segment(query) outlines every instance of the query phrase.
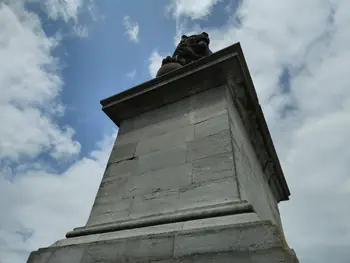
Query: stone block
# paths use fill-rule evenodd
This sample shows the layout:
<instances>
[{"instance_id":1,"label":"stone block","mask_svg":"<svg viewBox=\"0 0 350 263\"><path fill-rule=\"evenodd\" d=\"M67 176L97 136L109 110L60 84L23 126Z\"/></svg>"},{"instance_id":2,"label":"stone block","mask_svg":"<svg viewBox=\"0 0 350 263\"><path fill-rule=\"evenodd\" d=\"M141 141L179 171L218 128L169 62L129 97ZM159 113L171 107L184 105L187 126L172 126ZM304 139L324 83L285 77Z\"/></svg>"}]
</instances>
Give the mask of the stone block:
<instances>
[{"instance_id":1,"label":"stone block","mask_svg":"<svg viewBox=\"0 0 350 263\"><path fill-rule=\"evenodd\" d=\"M289 251L279 248L272 248L264 250L258 251L253 252L255 253L251 253L250 260L251 263L269 263L273 262L284 263L296 263L288 252Z\"/></svg>"},{"instance_id":2,"label":"stone block","mask_svg":"<svg viewBox=\"0 0 350 263\"><path fill-rule=\"evenodd\" d=\"M103 177L103 181L106 182L110 180L114 180L115 177L123 177L135 174L137 174L138 162L138 160L139 159L135 158L130 160L126 160L116 163L112 163L108 165L105 172Z\"/></svg>"},{"instance_id":3,"label":"stone block","mask_svg":"<svg viewBox=\"0 0 350 263\"><path fill-rule=\"evenodd\" d=\"M90 243L97 242L99 239L101 235L102 234L92 234L90 235L82 236L80 237L66 238L58 241L54 243L51 247L56 247L63 246L76 245Z\"/></svg>"},{"instance_id":4,"label":"stone block","mask_svg":"<svg viewBox=\"0 0 350 263\"><path fill-rule=\"evenodd\" d=\"M134 118L133 123L133 129L139 129L148 126L156 124L178 118L183 116L189 112L191 108L191 98L188 97L178 101L157 108L153 110L148 111Z\"/></svg>"},{"instance_id":5,"label":"stone block","mask_svg":"<svg viewBox=\"0 0 350 263\"><path fill-rule=\"evenodd\" d=\"M159 136L174 130L180 129L189 125L189 114L185 114L170 120L165 120L159 123L154 124L139 128L122 134L118 134L116 145L120 145L132 142L140 141L144 139L151 138L157 136Z\"/></svg>"},{"instance_id":6,"label":"stone block","mask_svg":"<svg viewBox=\"0 0 350 263\"><path fill-rule=\"evenodd\" d=\"M180 187L184 187L191 184L192 177L192 167L191 163L186 163L178 165L167 167L162 169L154 170L137 176L133 176L129 177L126 186L125 185L126 196L132 196L141 195L158 191L163 191L173 189L179 189Z\"/></svg>"},{"instance_id":7,"label":"stone block","mask_svg":"<svg viewBox=\"0 0 350 263\"><path fill-rule=\"evenodd\" d=\"M87 223L87 225L101 224L104 223L116 221L128 218L132 201L132 199L128 199L114 200L112 198L106 199L106 198L101 200L97 198L93 207Z\"/></svg>"},{"instance_id":8,"label":"stone block","mask_svg":"<svg viewBox=\"0 0 350 263\"><path fill-rule=\"evenodd\" d=\"M132 142L130 143L129 143L121 145L115 145L112 150L108 163L113 163L118 162L132 158L135 156L136 146L137 146L137 142Z\"/></svg>"},{"instance_id":9,"label":"stone block","mask_svg":"<svg viewBox=\"0 0 350 263\"><path fill-rule=\"evenodd\" d=\"M111 223L128 219L129 214L129 210L116 210L112 212L106 212L101 214L97 214L93 216L90 217L87 223L87 226L98 225L100 224Z\"/></svg>"},{"instance_id":10,"label":"stone block","mask_svg":"<svg viewBox=\"0 0 350 263\"><path fill-rule=\"evenodd\" d=\"M109 180L103 180L100 186L96 196L96 199L103 197L107 197L111 194L115 200L122 199L125 195L125 191L126 191L125 187L129 177L114 177L112 181L110 177Z\"/></svg>"},{"instance_id":11,"label":"stone block","mask_svg":"<svg viewBox=\"0 0 350 263\"><path fill-rule=\"evenodd\" d=\"M158 192L151 194L142 196L138 196L134 198L133 204L131 208L130 217L135 218L143 216L154 215L174 211L176 208L178 197L178 190L170 190L168 191Z\"/></svg>"},{"instance_id":12,"label":"stone block","mask_svg":"<svg viewBox=\"0 0 350 263\"><path fill-rule=\"evenodd\" d=\"M177 223L165 224L138 228L118 231L101 234L99 240L102 241L108 241L118 239L123 239L127 238L136 237L140 238L143 237L147 237L156 235L161 234L161 235L165 234L169 235L179 231L181 230L183 226L183 222L179 222Z\"/></svg>"},{"instance_id":13,"label":"stone block","mask_svg":"<svg viewBox=\"0 0 350 263\"><path fill-rule=\"evenodd\" d=\"M177 202L173 205L174 209L185 209L194 208L207 205L219 204L228 201L234 201L239 200L239 196L237 184L236 179L231 177L220 180L212 181L198 185L195 184L188 187L180 189L178 198Z\"/></svg>"},{"instance_id":14,"label":"stone block","mask_svg":"<svg viewBox=\"0 0 350 263\"><path fill-rule=\"evenodd\" d=\"M253 250L267 249L274 247L282 246L281 240L277 233L276 227L268 224L264 224L253 224L241 225L234 227L219 227L211 229L197 231L193 230L189 231L185 231L175 236L174 256L177 257L193 254L198 254L224 252L232 251Z\"/></svg>"},{"instance_id":15,"label":"stone block","mask_svg":"<svg viewBox=\"0 0 350 263\"><path fill-rule=\"evenodd\" d=\"M101 242L91 243L86 250L83 259L81 263L92 263L101 262L106 263L125 262L126 242L126 240L117 240L119 241L107 242Z\"/></svg>"},{"instance_id":16,"label":"stone block","mask_svg":"<svg viewBox=\"0 0 350 263\"><path fill-rule=\"evenodd\" d=\"M190 123L193 124L204 121L213 117L218 116L227 112L227 104L225 96L224 87L220 87L218 88L214 88L200 93L195 95L192 99L192 109L190 113Z\"/></svg>"},{"instance_id":17,"label":"stone block","mask_svg":"<svg viewBox=\"0 0 350 263\"><path fill-rule=\"evenodd\" d=\"M138 196L134 198L134 202L132 206L130 216L135 217L151 215L175 211L179 211L187 209L192 209L205 206L217 204L230 201L239 201L239 196L237 184L234 178L225 178L227 179L213 181L200 185L192 185L182 188L179 190L170 190L142 196Z\"/></svg>"},{"instance_id":18,"label":"stone block","mask_svg":"<svg viewBox=\"0 0 350 263\"><path fill-rule=\"evenodd\" d=\"M159 169L174 165L178 165L186 162L186 158L187 146L186 144L183 144L161 150L157 151L144 155L139 156L139 172L140 174Z\"/></svg>"},{"instance_id":19,"label":"stone block","mask_svg":"<svg viewBox=\"0 0 350 263\"><path fill-rule=\"evenodd\" d=\"M154 151L163 149L171 147L188 142L189 141L193 140L194 136L194 126L193 125L189 126L186 126L179 129L173 130L168 132L161 135L155 136L147 139L147 137L139 142L136 148L136 155L140 155L149 153Z\"/></svg>"},{"instance_id":20,"label":"stone block","mask_svg":"<svg viewBox=\"0 0 350 263\"><path fill-rule=\"evenodd\" d=\"M202 219L187 221L183 223L182 231L183 230L184 231L198 229L204 229L210 227L221 227L226 225L227 226L238 224L257 222L261 220L260 219L256 213L245 213L241 214L237 214L225 216L218 217L214 217Z\"/></svg>"},{"instance_id":21,"label":"stone block","mask_svg":"<svg viewBox=\"0 0 350 263\"><path fill-rule=\"evenodd\" d=\"M222 114L217 116L195 124L195 139L208 136L211 135L216 134L224 130L228 130L229 128L229 117L227 113L228 112L226 112Z\"/></svg>"},{"instance_id":22,"label":"stone block","mask_svg":"<svg viewBox=\"0 0 350 263\"><path fill-rule=\"evenodd\" d=\"M175 258L160 260L150 261L150 263L234 263L293 263L297 263L296 258L288 255L288 251L281 248L274 248L266 250L258 251L235 251L231 252L211 253L188 255L179 258Z\"/></svg>"},{"instance_id":23,"label":"stone block","mask_svg":"<svg viewBox=\"0 0 350 263\"><path fill-rule=\"evenodd\" d=\"M174 234L164 234L166 235L161 235L139 238L131 238L127 239L127 243L126 256L131 260L139 259L146 260L154 260L167 258L172 257L173 253L174 245Z\"/></svg>"},{"instance_id":24,"label":"stone block","mask_svg":"<svg viewBox=\"0 0 350 263\"><path fill-rule=\"evenodd\" d=\"M192 141L188 143L187 158L188 161L192 161L223 153L232 151L231 142L230 130L225 130L213 135L212 135Z\"/></svg>"},{"instance_id":25,"label":"stone block","mask_svg":"<svg viewBox=\"0 0 350 263\"><path fill-rule=\"evenodd\" d=\"M70 262L74 263L77 262L81 262L83 255L84 252L86 247L81 245L71 245L73 246L60 247L55 250L50 258L48 263L63 263Z\"/></svg>"},{"instance_id":26,"label":"stone block","mask_svg":"<svg viewBox=\"0 0 350 263\"><path fill-rule=\"evenodd\" d=\"M193 168L193 182L198 183L205 182L213 180L217 180L230 177L235 176L234 171L235 167L234 169L233 152L226 152L220 154L201 159L192 162Z\"/></svg>"},{"instance_id":27,"label":"stone block","mask_svg":"<svg viewBox=\"0 0 350 263\"><path fill-rule=\"evenodd\" d=\"M40 249L39 251L35 251L31 253L28 259L27 263L48 263L48 262L54 251L53 249Z\"/></svg>"}]
</instances>

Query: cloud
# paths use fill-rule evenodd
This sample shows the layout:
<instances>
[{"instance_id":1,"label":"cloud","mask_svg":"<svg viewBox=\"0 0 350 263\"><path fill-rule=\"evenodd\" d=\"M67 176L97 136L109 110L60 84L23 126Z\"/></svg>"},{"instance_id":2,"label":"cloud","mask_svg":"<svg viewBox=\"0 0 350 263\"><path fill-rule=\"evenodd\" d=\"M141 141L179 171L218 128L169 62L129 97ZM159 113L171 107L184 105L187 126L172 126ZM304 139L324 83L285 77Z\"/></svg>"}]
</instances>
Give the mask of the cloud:
<instances>
[{"instance_id":1,"label":"cloud","mask_svg":"<svg viewBox=\"0 0 350 263\"><path fill-rule=\"evenodd\" d=\"M167 6L168 11L172 13L173 16L177 18L186 16L189 17L194 20L195 19L201 19L209 15L213 9L214 5L221 1L222 0L196 0L192 1L184 0L172 0L168 7Z\"/></svg>"},{"instance_id":2,"label":"cloud","mask_svg":"<svg viewBox=\"0 0 350 263\"><path fill-rule=\"evenodd\" d=\"M53 55L54 50L61 43L58 38L47 36L43 30L39 16L25 9L25 1L6 1L0 4L0 80L0 138L0 191L5 198L0 198L0 208L2 212L0 218L0 262L24 263L30 252L40 247L47 246L63 236L65 232L76 226L83 225L90 208L109 153L109 146L113 137L106 138L104 145L98 146L96 151L84 158L76 156L80 153L80 143L74 140L74 128L58 124L58 119L64 115L65 108L59 98L63 83L60 74L59 61ZM53 162L57 164L63 160L76 159L63 174L56 172L52 166ZM45 161L50 156L49 161Z\"/></svg>"},{"instance_id":3,"label":"cloud","mask_svg":"<svg viewBox=\"0 0 350 263\"><path fill-rule=\"evenodd\" d=\"M82 38L87 38L88 36L89 35L87 26L81 25L76 25L73 27L73 31L75 35L76 36Z\"/></svg>"},{"instance_id":4,"label":"cloud","mask_svg":"<svg viewBox=\"0 0 350 263\"><path fill-rule=\"evenodd\" d=\"M76 22L78 21L78 15L84 5L85 4L83 3L88 1L80 0L46 0L42 1L36 0L31 0L31 2L40 2L41 4L44 8L49 17L50 18L56 20L60 18L67 22L71 21Z\"/></svg>"},{"instance_id":5,"label":"cloud","mask_svg":"<svg viewBox=\"0 0 350 263\"><path fill-rule=\"evenodd\" d=\"M95 22L98 18L97 9L94 3L94 0L19 0L19 2L24 3L26 2L39 4L40 6L47 15L49 19L54 20L61 20L65 22L65 24L69 25L71 30L72 35L77 37L84 38L88 37L88 27L79 21L79 16L83 13L87 13Z\"/></svg>"},{"instance_id":6,"label":"cloud","mask_svg":"<svg viewBox=\"0 0 350 263\"><path fill-rule=\"evenodd\" d=\"M36 250L40 247L46 247L58 240L64 238L64 234L76 227L85 225L87 219L91 208L109 156L115 135L114 134L105 138L89 156L78 160L62 173L50 172L40 165L27 169L18 169L16 178L11 182L0 175L0 191L5 198L0 199L0 208L3 212L0 218L0 253L2 262L20 263L25 262L31 251ZM10 203L5 200L12 200Z\"/></svg>"},{"instance_id":7,"label":"cloud","mask_svg":"<svg viewBox=\"0 0 350 263\"><path fill-rule=\"evenodd\" d=\"M162 56L157 50L154 50L150 56L149 59L149 74L150 74L152 78L154 78L161 65L162 61L166 56Z\"/></svg>"},{"instance_id":8,"label":"cloud","mask_svg":"<svg viewBox=\"0 0 350 263\"><path fill-rule=\"evenodd\" d=\"M126 76L131 79L134 79L136 75L137 72L136 69L133 69L133 70L127 73Z\"/></svg>"},{"instance_id":9,"label":"cloud","mask_svg":"<svg viewBox=\"0 0 350 263\"><path fill-rule=\"evenodd\" d=\"M130 41L132 41L136 43L139 42L139 24L136 22L132 21L130 17L128 16L124 16L123 22L126 32L125 32L128 36Z\"/></svg>"},{"instance_id":10,"label":"cloud","mask_svg":"<svg viewBox=\"0 0 350 263\"><path fill-rule=\"evenodd\" d=\"M59 74L57 61L51 54L58 44L57 39L48 36L42 31L39 17L32 13L28 13L19 5L14 5L1 4L0 9L0 29L2 33L0 37L0 55L2 59L0 63L0 90L2 95L0 99L0 123L5 124L0 126L0 160L5 159L15 162L21 157L34 158L44 151L56 158L73 155L80 152L80 144L73 140L74 131L69 127L59 127L53 120L63 114L64 108L58 98L62 85L62 81Z\"/></svg>"}]
</instances>

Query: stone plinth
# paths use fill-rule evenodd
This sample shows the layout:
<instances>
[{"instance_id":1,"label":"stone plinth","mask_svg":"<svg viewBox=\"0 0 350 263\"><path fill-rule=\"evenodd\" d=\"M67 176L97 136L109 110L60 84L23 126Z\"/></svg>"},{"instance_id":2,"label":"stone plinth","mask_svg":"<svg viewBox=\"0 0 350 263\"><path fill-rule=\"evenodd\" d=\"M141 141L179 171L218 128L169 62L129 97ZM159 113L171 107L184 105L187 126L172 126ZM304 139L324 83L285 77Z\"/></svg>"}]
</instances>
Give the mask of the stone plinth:
<instances>
[{"instance_id":1,"label":"stone plinth","mask_svg":"<svg viewBox=\"0 0 350 263\"><path fill-rule=\"evenodd\" d=\"M285 242L277 203L288 199L289 191L281 168L239 44L236 44L172 72L147 82L102 101L103 110L120 128L90 215L85 226L76 228L51 246L32 253L29 262L38 263L77 262L81 263L104 262L274 262L297 262L295 255Z\"/></svg>"}]
</instances>

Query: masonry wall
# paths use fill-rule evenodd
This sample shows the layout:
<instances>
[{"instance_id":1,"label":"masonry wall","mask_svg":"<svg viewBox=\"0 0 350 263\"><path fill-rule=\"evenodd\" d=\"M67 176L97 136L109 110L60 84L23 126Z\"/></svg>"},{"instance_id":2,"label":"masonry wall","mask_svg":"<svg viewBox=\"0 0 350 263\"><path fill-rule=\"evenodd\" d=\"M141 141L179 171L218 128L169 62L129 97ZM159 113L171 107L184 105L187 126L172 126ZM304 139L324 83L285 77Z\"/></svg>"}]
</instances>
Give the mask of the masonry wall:
<instances>
[{"instance_id":1,"label":"masonry wall","mask_svg":"<svg viewBox=\"0 0 350 263\"><path fill-rule=\"evenodd\" d=\"M87 225L92 225L143 217L207 206L228 202L236 201L240 199L235 172L233 156L225 87L218 87L151 111L122 123L92 210Z\"/></svg>"},{"instance_id":2,"label":"masonry wall","mask_svg":"<svg viewBox=\"0 0 350 263\"><path fill-rule=\"evenodd\" d=\"M257 214L264 220L270 220L281 228L280 216L276 200L268 183L265 175L259 162L255 151L251 143L242 120L235 106L233 93L227 88L227 101L229 116L230 130L232 137L232 143L233 153L235 157L235 165L241 197L243 200L247 200L253 207Z\"/></svg>"}]
</instances>

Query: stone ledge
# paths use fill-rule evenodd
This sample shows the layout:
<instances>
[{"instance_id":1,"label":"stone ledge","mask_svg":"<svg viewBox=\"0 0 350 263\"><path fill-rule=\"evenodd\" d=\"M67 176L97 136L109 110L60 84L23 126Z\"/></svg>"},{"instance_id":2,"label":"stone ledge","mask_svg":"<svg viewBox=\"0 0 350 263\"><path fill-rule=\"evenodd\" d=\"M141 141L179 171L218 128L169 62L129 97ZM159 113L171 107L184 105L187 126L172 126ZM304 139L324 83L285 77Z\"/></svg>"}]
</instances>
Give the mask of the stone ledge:
<instances>
[{"instance_id":1,"label":"stone ledge","mask_svg":"<svg viewBox=\"0 0 350 263\"><path fill-rule=\"evenodd\" d=\"M117 239L134 238L151 237L151 236L175 234L179 233L186 234L198 232L215 227L218 229L226 228L229 226L243 227L248 227L252 224L271 224L266 221L261 221L258 215L253 212L225 216L201 219L193 220L182 222L173 223L130 229L105 233L102 233L70 238L60 240L54 243L51 247L67 246L81 244L86 244L94 242L105 242Z\"/></svg>"},{"instance_id":2,"label":"stone ledge","mask_svg":"<svg viewBox=\"0 0 350 263\"><path fill-rule=\"evenodd\" d=\"M231 202L225 204L209 207L208 206L196 209L191 210L165 214L163 215L151 216L144 218L130 220L122 222L97 225L89 227L85 227L77 228L67 233L66 236L68 238L101 233L105 233L110 232L143 227L159 225L193 220L214 217L243 213L252 212L253 210L252 206L246 202Z\"/></svg>"},{"instance_id":3,"label":"stone ledge","mask_svg":"<svg viewBox=\"0 0 350 263\"><path fill-rule=\"evenodd\" d=\"M111 262L145 262L163 260L159 262L176 259L203 258L202 256L209 256L217 262L215 255L229 254L231 259L243 255L250 256L255 253L262 253L263 258L267 256L266 261L252 261L256 262L295 262L293 261L282 261L283 257L274 257L267 260L271 250L278 250L289 251L289 248L284 245L278 230L270 221L260 221L256 213L243 214L196 220L159 226L113 232L91 236L68 239L56 242L53 246L33 252L28 262L47 263L68 262L64 260L69 258L69 262L76 263Z\"/></svg>"}]
</instances>

